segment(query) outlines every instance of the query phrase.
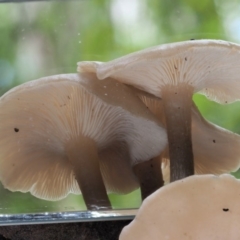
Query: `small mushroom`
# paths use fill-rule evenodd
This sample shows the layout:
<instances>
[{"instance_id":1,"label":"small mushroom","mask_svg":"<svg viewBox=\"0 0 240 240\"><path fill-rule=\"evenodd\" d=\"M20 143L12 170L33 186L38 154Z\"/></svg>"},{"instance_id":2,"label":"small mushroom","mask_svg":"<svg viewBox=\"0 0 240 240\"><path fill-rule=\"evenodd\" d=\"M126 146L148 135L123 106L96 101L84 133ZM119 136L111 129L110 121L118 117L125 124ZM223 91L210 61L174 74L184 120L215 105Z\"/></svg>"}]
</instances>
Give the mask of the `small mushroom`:
<instances>
[{"instance_id":1,"label":"small mushroom","mask_svg":"<svg viewBox=\"0 0 240 240\"><path fill-rule=\"evenodd\" d=\"M230 175L225 174L218 177L211 175L195 175L175 182L163 187L144 200L134 220L127 226L123 230L120 235L120 240L130 240L134 239L141 240L157 240L161 239L176 240L187 240L191 239L198 240L202 239L209 240L215 239L222 240L230 239L233 240L238 240L240 233L240 182Z\"/></svg>"},{"instance_id":2,"label":"small mushroom","mask_svg":"<svg viewBox=\"0 0 240 240\"><path fill-rule=\"evenodd\" d=\"M216 40L195 40L161 45L131 54L125 56L107 63L91 62L82 62L78 63L78 70L96 72L99 79L104 79L107 77L111 77L125 83L152 94L162 99L166 120L169 146L171 175L171 181L173 181L194 174L194 165L191 135L191 117L192 95L197 92L204 94L209 98L220 103L229 103L238 100L240 96L240 83L239 79L240 73L240 45L224 41Z\"/></svg>"},{"instance_id":3,"label":"small mushroom","mask_svg":"<svg viewBox=\"0 0 240 240\"><path fill-rule=\"evenodd\" d=\"M96 80L94 74L67 74L48 77L28 82L12 89L0 98L0 133L2 137L0 141L0 180L7 189L14 191L29 192L37 197L48 200L55 200L63 198L69 193L82 193L84 199L88 209L102 209L111 208L106 189L110 192L126 193L138 188L138 182L132 171L132 165L149 159L158 155L165 146L167 140L165 131L153 115L140 100L128 87L111 79L107 79L101 82Z\"/></svg>"},{"instance_id":4,"label":"small mushroom","mask_svg":"<svg viewBox=\"0 0 240 240\"><path fill-rule=\"evenodd\" d=\"M218 175L220 174L232 172L238 170L240 166L240 136L232 132L222 128L209 122L203 118L196 105L192 102L191 116L192 120L191 130L192 134L192 139L194 159L195 173L198 174L214 174ZM164 114L162 100L144 92L138 90L138 95L147 107L154 113L161 123L165 126L166 122ZM166 148L157 159L160 163L162 160L162 166L163 174L165 182L169 182L169 158L168 149Z\"/></svg>"}]
</instances>

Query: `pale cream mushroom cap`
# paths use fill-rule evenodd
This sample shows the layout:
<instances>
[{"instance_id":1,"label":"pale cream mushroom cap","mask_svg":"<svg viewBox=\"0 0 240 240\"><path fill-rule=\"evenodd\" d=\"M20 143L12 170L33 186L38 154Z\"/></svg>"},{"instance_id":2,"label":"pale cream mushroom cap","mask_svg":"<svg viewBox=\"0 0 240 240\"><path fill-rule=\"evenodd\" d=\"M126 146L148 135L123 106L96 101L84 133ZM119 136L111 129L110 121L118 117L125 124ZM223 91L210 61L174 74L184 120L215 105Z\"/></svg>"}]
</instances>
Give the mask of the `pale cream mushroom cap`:
<instances>
[{"instance_id":1,"label":"pale cream mushroom cap","mask_svg":"<svg viewBox=\"0 0 240 240\"><path fill-rule=\"evenodd\" d=\"M110 78L105 79L104 82L98 81L95 74L85 72L81 74L81 83L87 90L89 92L95 95L100 99L109 104L118 108L120 107L130 113L134 116L134 127L125 135L128 139L127 142L131 147L130 153L132 160L132 166L142 161L148 160L154 156L157 156L157 152L161 152L166 145L167 139L166 132L161 123L151 112L144 104L140 104L140 101L136 91L121 83ZM145 126L140 124L143 118L145 122ZM140 129L135 130L136 127L141 125ZM135 138L134 139L134 135L139 137ZM141 148L145 145L145 149Z\"/></svg>"},{"instance_id":2,"label":"pale cream mushroom cap","mask_svg":"<svg viewBox=\"0 0 240 240\"><path fill-rule=\"evenodd\" d=\"M131 170L131 165L138 161L143 161L159 153L166 145L166 133L146 108L137 107L134 113L129 112L127 107L113 105L121 101L120 99L111 104L107 97L115 98L102 93L97 96L88 91L84 83L88 76L79 74L67 74L47 77L29 82L12 89L0 98L0 135L5 136L0 139L0 179L5 187L13 191L31 192L35 196L49 200L55 200L63 198L69 193L80 193L79 187L75 178L73 168L67 157L66 146L70 140L84 136L94 139L99 150L100 164L106 187L109 191L126 193L137 188L138 184ZM145 137L150 130L152 139ZM124 92L119 84L117 88ZM111 176L115 177L110 183ZM146 146L145 150L142 146Z\"/></svg>"},{"instance_id":3,"label":"pale cream mushroom cap","mask_svg":"<svg viewBox=\"0 0 240 240\"><path fill-rule=\"evenodd\" d=\"M192 132L193 150L194 158L195 174L215 174L217 175L237 171L240 167L240 136L230 131L213 124L203 118L197 107L193 101L191 111L192 122L191 124ZM149 110L153 112L160 121L165 125L165 118L164 114L162 101L160 99L150 95L148 95L141 91L137 91L139 96L149 109ZM170 165L168 153L167 148L161 156L159 160L162 158L162 165L163 175L165 183L169 182L170 173L169 169Z\"/></svg>"},{"instance_id":4,"label":"pale cream mushroom cap","mask_svg":"<svg viewBox=\"0 0 240 240\"><path fill-rule=\"evenodd\" d=\"M95 62L78 62L78 71L96 72L97 76L100 80L110 77L124 83L149 93L163 100L165 116L166 116L170 158L171 164L171 182L194 174L194 160L192 143L191 138L191 111L192 95L197 92L204 94L209 98L220 103L228 103L236 101L240 99L240 45L220 40L195 40L161 45L133 53L105 63Z\"/></svg>"},{"instance_id":5,"label":"pale cream mushroom cap","mask_svg":"<svg viewBox=\"0 0 240 240\"><path fill-rule=\"evenodd\" d=\"M193 240L238 240L240 235L240 182L230 175L225 174L218 177L211 175L192 176L175 182L163 187L145 199L134 220L127 226L123 230L119 239L122 240L186 240L192 239Z\"/></svg>"},{"instance_id":6,"label":"pale cream mushroom cap","mask_svg":"<svg viewBox=\"0 0 240 240\"><path fill-rule=\"evenodd\" d=\"M170 85L176 85L179 83L186 83L193 87L194 92L199 92L206 95L210 99L223 103L233 102L240 99L240 82L239 78L240 74L240 45L222 40L196 40L192 41L188 41L165 44L139 51L105 63L97 62L78 62L78 72L87 71L96 72L99 79L103 79L111 77L121 82L128 84L161 98L161 90L163 86Z\"/></svg>"},{"instance_id":7,"label":"pale cream mushroom cap","mask_svg":"<svg viewBox=\"0 0 240 240\"><path fill-rule=\"evenodd\" d=\"M218 126L204 119L195 105L194 105L192 109L192 126L193 132L192 136L193 142L193 150L197 160L196 165L197 173L206 174L206 173L219 174L237 171L240 167L240 135Z\"/></svg>"}]
</instances>

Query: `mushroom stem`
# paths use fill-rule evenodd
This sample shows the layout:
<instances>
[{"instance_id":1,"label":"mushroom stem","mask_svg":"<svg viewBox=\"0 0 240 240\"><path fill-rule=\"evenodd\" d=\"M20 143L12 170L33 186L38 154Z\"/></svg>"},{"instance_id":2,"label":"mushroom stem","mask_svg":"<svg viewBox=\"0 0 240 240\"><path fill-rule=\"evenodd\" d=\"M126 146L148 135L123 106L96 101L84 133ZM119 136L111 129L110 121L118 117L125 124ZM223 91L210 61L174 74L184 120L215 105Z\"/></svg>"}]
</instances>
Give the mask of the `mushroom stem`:
<instances>
[{"instance_id":1,"label":"mushroom stem","mask_svg":"<svg viewBox=\"0 0 240 240\"><path fill-rule=\"evenodd\" d=\"M186 177L194 174L194 164L192 144L191 135L191 111L192 103L193 87L185 83L181 83L176 85L166 85L162 90L162 97L164 109L166 120L168 139L169 145L170 167L170 181L172 182Z\"/></svg>"},{"instance_id":2,"label":"mushroom stem","mask_svg":"<svg viewBox=\"0 0 240 240\"><path fill-rule=\"evenodd\" d=\"M141 190L141 194L142 200L143 200L158 189L164 185L164 183L161 168L161 158L157 157L154 158L148 161L142 162L138 164L133 167L133 170L139 181Z\"/></svg>"},{"instance_id":3,"label":"mushroom stem","mask_svg":"<svg viewBox=\"0 0 240 240\"><path fill-rule=\"evenodd\" d=\"M85 137L81 136L76 140L69 140L67 147L67 153L68 159L74 167L74 173L88 210L102 210L111 209L111 204L109 200L101 173L100 168L98 156L96 143L92 139Z\"/></svg>"}]
</instances>

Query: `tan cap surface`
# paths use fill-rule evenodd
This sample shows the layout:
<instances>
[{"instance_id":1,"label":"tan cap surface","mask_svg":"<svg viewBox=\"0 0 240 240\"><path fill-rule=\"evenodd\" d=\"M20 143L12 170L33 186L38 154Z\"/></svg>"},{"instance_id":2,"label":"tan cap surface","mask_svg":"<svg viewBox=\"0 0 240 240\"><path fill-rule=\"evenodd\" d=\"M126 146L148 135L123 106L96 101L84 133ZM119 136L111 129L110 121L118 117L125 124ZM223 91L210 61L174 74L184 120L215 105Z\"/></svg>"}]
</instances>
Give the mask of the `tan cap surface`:
<instances>
[{"instance_id":1,"label":"tan cap surface","mask_svg":"<svg viewBox=\"0 0 240 240\"><path fill-rule=\"evenodd\" d=\"M230 175L225 174L218 177L212 175L192 176L172 183L160 189L147 198L143 203L132 223L124 228L120 236L119 240L197 240L239 240L240 232L240 182Z\"/></svg>"}]
</instances>

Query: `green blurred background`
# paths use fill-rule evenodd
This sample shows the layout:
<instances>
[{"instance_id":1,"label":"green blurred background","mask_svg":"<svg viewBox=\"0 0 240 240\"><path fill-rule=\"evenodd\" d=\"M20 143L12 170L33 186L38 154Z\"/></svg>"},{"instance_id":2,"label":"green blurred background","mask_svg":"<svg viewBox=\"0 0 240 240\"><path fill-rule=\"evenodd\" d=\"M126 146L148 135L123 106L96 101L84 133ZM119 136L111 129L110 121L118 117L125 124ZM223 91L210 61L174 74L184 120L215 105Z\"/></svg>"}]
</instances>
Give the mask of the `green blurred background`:
<instances>
[{"instance_id":1,"label":"green blurred background","mask_svg":"<svg viewBox=\"0 0 240 240\"><path fill-rule=\"evenodd\" d=\"M0 3L0 96L9 89L24 82L46 76L55 74L76 72L76 62L83 60L90 60L107 61L134 51L155 45L171 42L193 39L221 39L240 43L240 0L217 0L213 1L209 0L194 1L190 0L79 0L72 1L66 0L64 1L48 1L21 3ZM43 201L35 198L28 194L10 192L0 187L0 213L18 213L54 211L65 211L84 210L85 206L81 196L69 195L66 199L56 202ZM209 121L240 134L240 102L223 106L208 100L203 96L195 95L194 100L202 113ZM109 195L114 208L134 208L140 206L140 195L138 190L126 196Z\"/></svg>"}]
</instances>

